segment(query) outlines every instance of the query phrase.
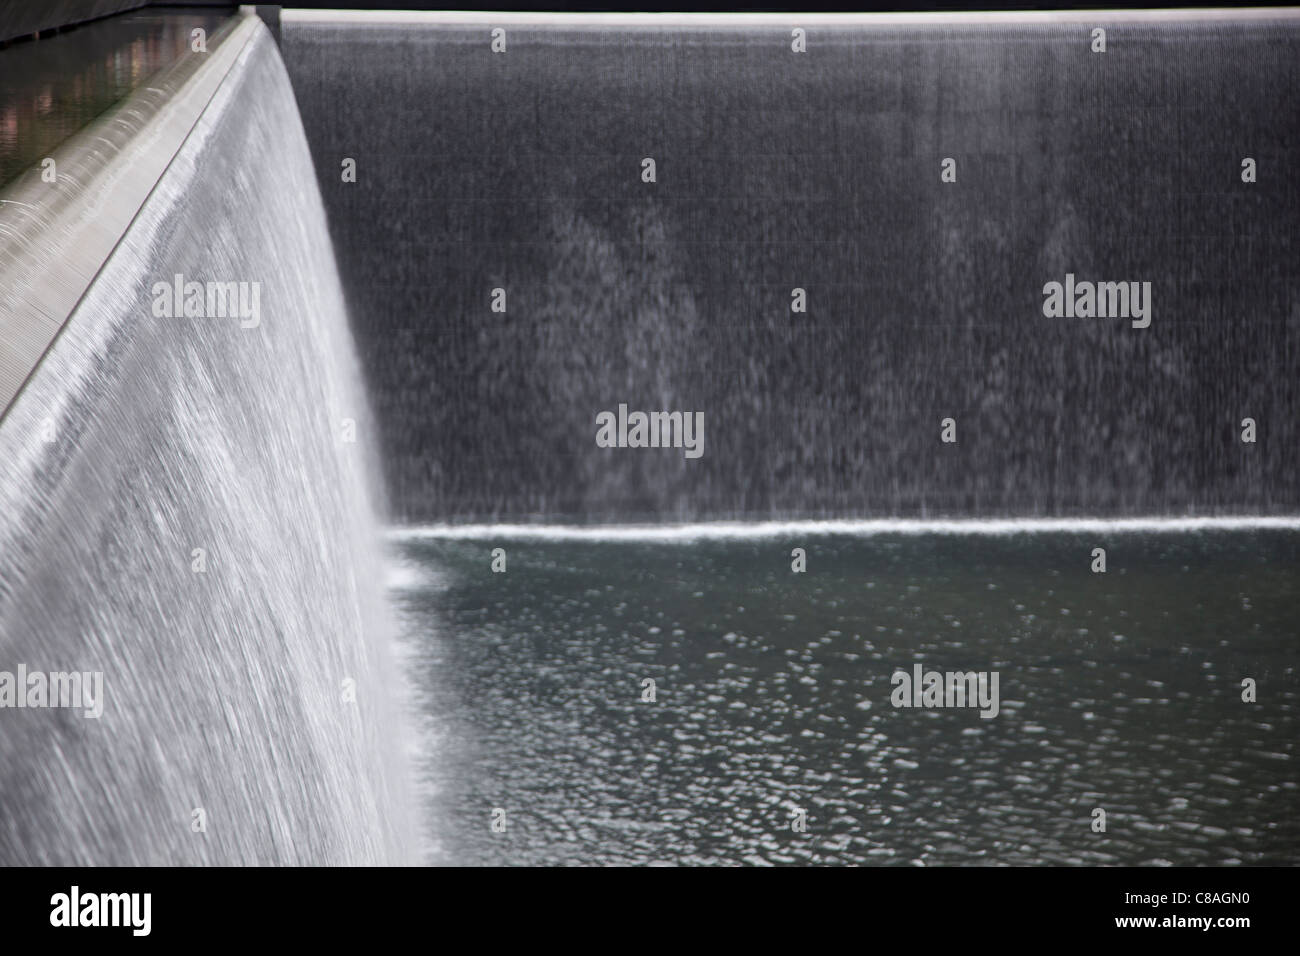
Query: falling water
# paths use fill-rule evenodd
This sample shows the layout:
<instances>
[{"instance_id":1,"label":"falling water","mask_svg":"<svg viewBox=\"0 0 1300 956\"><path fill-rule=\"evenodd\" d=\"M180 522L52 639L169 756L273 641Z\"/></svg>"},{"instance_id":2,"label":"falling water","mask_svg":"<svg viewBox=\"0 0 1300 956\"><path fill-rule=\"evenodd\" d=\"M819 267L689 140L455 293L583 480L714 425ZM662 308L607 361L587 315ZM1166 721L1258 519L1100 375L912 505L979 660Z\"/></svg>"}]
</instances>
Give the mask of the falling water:
<instances>
[{"instance_id":1,"label":"falling water","mask_svg":"<svg viewBox=\"0 0 1300 956\"><path fill-rule=\"evenodd\" d=\"M1243 184L1240 161L1289 147L1300 110L1300 32L1294 19L1114 15L1109 53L1092 53L1087 20L901 23L888 18L812 24L775 17L753 27L688 21L663 27L472 21L383 23L296 16L284 25L285 56L314 155L376 408L395 512L412 522L544 516L592 521L823 518L1292 514L1300 505L1295 408L1300 309L1293 287L1300 194L1289 176ZM704 412L704 455L597 448L595 415L625 402L632 409ZM1082 280L1151 281L1152 325L1140 330L1117 318L1045 318L1043 286L1070 273ZM1240 441L1242 418L1267 424L1267 439ZM490 52L489 27L508 25L507 53ZM808 26L808 53L791 52L791 26ZM357 181L341 182L339 156L356 158ZM944 418L956 421L956 443L939 441ZM641 181L644 159L656 160L656 182ZM942 159L955 160L955 182L941 181ZM492 289L506 291L505 312L491 310ZM806 292L806 312L793 312L793 289Z\"/></svg>"},{"instance_id":2,"label":"falling water","mask_svg":"<svg viewBox=\"0 0 1300 956\"><path fill-rule=\"evenodd\" d=\"M377 485L367 444L368 416L320 198L294 98L276 48L264 31L248 47L0 427L0 670L103 672L103 714L98 720L71 709L8 709L0 727L0 864L398 863L412 860L396 677L386 649L390 630L378 578ZM154 317L152 286L178 274L194 280L260 282L260 320ZM342 423L351 419L360 438L348 443Z\"/></svg>"}]
</instances>

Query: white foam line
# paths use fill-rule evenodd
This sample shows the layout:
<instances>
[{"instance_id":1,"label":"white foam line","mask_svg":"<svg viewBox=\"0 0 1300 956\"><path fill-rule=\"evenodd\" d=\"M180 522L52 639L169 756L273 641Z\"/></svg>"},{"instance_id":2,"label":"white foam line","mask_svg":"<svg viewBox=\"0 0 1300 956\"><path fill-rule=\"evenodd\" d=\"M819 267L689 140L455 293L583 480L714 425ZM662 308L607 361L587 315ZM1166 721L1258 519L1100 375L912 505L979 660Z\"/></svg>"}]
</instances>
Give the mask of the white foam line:
<instances>
[{"instance_id":1,"label":"white foam line","mask_svg":"<svg viewBox=\"0 0 1300 956\"><path fill-rule=\"evenodd\" d=\"M689 27L693 28L809 26L818 27L875 27L1015 24L1106 23L1162 23L1273 20L1288 20L1300 17L1300 8L1246 8L1133 10L849 13L578 13L447 11L411 11L325 10L285 8L280 15L283 23L325 23L361 26L411 25L464 26L488 24L547 27Z\"/></svg>"},{"instance_id":2,"label":"white foam line","mask_svg":"<svg viewBox=\"0 0 1300 956\"><path fill-rule=\"evenodd\" d=\"M588 526L509 524L428 525L399 527L388 530L390 540L413 541L430 539L465 540L532 539L555 541L646 541L684 542L706 539L745 539L839 535L860 536L883 535L1001 535L1059 533L1118 534L1127 533L1177 533L1206 530L1300 530L1300 516L1274 517L1216 517L1104 519L964 519L946 520L908 519L735 522L710 522L693 524Z\"/></svg>"}]
</instances>

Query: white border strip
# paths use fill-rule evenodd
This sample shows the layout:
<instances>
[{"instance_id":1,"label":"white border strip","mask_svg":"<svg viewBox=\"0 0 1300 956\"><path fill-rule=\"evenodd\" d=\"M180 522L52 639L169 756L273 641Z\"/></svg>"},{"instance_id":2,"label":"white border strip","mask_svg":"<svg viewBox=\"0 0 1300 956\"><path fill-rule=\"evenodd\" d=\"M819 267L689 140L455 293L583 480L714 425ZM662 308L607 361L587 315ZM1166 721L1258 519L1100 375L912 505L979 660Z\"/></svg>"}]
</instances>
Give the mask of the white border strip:
<instances>
[{"instance_id":1,"label":"white border strip","mask_svg":"<svg viewBox=\"0 0 1300 956\"><path fill-rule=\"evenodd\" d=\"M284 8L280 22L384 26L395 25L461 26L501 23L522 26L581 28L652 27L687 27L691 28L811 26L818 27L873 27L1016 24L1103 23L1123 22L1157 23L1290 20L1300 18L1300 8L1243 8L1143 10L1103 10L871 13L574 13L528 12L327 10Z\"/></svg>"},{"instance_id":2,"label":"white border strip","mask_svg":"<svg viewBox=\"0 0 1300 956\"><path fill-rule=\"evenodd\" d=\"M1252 530L1279 530L1300 531L1300 516L1236 517L1095 519L954 519L950 520L904 519L737 522L710 522L693 524L588 526L509 524L426 525L392 528L386 536L395 541L530 539L558 541L690 541L706 539L748 539L837 535L862 536L885 535L1002 535L1056 533L1114 534L1119 533L1177 533L1207 530L1233 531Z\"/></svg>"}]
</instances>

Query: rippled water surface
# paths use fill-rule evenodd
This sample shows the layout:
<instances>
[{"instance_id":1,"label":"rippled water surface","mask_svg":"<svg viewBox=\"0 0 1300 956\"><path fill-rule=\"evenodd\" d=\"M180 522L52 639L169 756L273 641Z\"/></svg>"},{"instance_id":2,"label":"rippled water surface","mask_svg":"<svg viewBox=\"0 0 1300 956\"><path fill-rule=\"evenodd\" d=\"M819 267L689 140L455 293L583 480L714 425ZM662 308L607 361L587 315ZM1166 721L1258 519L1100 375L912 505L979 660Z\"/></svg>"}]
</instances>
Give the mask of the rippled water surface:
<instances>
[{"instance_id":1,"label":"rippled water surface","mask_svg":"<svg viewBox=\"0 0 1300 956\"><path fill-rule=\"evenodd\" d=\"M441 859L468 864L1164 864L1300 863L1296 767L1300 534L1257 531L1166 534L871 535L684 542L406 539L393 546L400 564L391 581L404 620L425 729L426 826ZM894 709L890 674L917 663L938 670L996 670L1002 711L988 721L970 709ZM1107 548L1108 572L1091 573L1092 548ZM791 573L793 547L807 549L808 573ZM1257 681L1258 702L1242 702L1242 679ZM506 549L507 572L489 570L496 547ZM1093 809L1107 810L1106 833L1092 832ZM490 829L493 808L505 809L505 833ZM807 812L807 832L790 829L796 807ZM656 682L656 702L641 701L646 678Z\"/></svg>"}]
</instances>

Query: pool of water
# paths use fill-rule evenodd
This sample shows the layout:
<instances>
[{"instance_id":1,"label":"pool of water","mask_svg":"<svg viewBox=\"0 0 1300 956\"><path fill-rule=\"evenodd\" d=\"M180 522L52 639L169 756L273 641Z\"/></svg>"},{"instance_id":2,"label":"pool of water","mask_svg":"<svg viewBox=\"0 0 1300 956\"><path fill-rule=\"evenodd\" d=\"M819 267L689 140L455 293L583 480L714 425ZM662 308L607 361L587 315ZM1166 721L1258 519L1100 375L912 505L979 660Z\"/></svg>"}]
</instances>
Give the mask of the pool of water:
<instances>
[{"instance_id":1,"label":"pool of water","mask_svg":"<svg viewBox=\"0 0 1300 956\"><path fill-rule=\"evenodd\" d=\"M1114 534L1088 533L793 535L737 540L560 540L406 535L394 541L393 593L401 614L424 740L421 764L427 832L439 861L468 864L1279 864L1300 862L1296 768L1300 533L1276 530ZM969 708L895 708L891 676L918 664L929 670L998 672L1000 708L992 720ZM806 550L807 572L791 571L795 547ZM1106 548L1106 573L1092 572L1096 547ZM1241 699L1246 678L1255 681L1255 702ZM497 548L504 550L505 572L491 570Z\"/></svg>"}]
</instances>

